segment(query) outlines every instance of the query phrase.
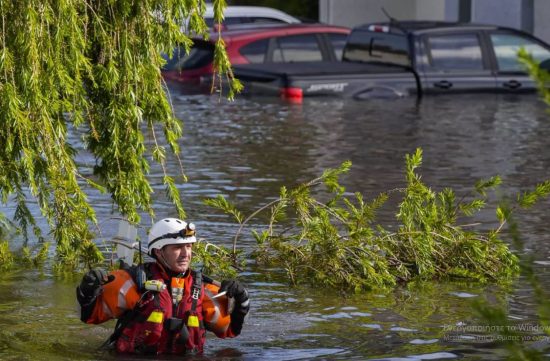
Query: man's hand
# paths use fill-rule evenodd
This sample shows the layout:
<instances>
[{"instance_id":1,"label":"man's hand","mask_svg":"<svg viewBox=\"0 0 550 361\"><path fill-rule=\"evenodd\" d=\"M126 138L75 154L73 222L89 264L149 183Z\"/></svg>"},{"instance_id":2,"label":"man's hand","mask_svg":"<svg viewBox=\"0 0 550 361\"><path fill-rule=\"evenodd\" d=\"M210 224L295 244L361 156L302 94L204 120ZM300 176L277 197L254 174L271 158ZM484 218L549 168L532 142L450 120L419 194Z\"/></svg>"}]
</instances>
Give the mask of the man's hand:
<instances>
[{"instance_id":1,"label":"man's hand","mask_svg":"<svg viewBox=\"0 0 550 361\"><path fill-rule=\"evenodd\" d=\"M235 299L235 306L233 311L231 314L231 321L230 325L232 330L236 335L240 334L245 317L249 311L249 302L248 293L244 286L238 281L234 280L223 280L221 286L219 293L226 291L227 297Z\"/></svg>"},{"instance_id":2,"label":"man's hand","mask_svg":"<svg viewBox=\"0 0 550 361\"><path fill-rule=\"evenodd\" d=\"M114 280L115 277L112 275L107 275L104 270L98 269L93 269L88 272L84 275L82 280L80 284L77 288L77 299L81 305L87 304L95 300L95 299L102 291L101 286L110 282Z\"/></svg>"}]
</instances>

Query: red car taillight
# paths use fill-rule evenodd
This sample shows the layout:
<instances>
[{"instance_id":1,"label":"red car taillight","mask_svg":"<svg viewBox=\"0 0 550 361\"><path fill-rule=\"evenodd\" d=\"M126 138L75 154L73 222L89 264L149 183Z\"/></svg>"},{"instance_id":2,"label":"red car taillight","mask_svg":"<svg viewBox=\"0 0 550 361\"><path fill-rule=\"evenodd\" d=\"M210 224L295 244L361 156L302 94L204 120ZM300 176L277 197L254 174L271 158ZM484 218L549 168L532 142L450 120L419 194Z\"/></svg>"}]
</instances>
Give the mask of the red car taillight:
<instances>
[{"instance_id":1,"label":"red car taillight","mask_svg":"<svg viewBox=\"0 0 550 361\"><path fill-rule=\"evenodd\" d=\"M291 87L287 87L285 88L281 88L280 90L280 94L281 98L288 101L292 103L302 103L303 99L303 91L301 88Z\"/></svg>"}]
</instances>

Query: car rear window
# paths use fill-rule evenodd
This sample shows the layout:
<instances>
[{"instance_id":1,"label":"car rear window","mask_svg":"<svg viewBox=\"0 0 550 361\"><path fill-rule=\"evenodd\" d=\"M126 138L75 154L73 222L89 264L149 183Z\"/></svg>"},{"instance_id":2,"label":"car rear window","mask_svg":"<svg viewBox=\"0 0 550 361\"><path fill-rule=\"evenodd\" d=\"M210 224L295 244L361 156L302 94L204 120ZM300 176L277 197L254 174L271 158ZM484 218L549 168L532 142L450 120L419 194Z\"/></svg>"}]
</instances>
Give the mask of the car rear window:
<instances>
[{"instance_id":1,"label":"car rear window","mask_svg":"<svg viewBox=\"0 0 550 361\"><path fill-rule=\"evenodd\" d=\"M250 63L262 63L265 61L265 57L268 49L269 39L264 39L252 42L244 46L239 50L240 54L244 56Z\"/></svg>"},{"instance_id":2,"label":"car rear window","mask_svg":"<svg viewBox=\"0 0 550 361\"><path fill-rule=\"evenodd\" d=\"M201 40L195 40L193 46L188 54L185 53L185 49L181 47L176 48L171 59L165 56L167 62L163 68L163 70L178 70L176 71L196 69L203 67L209 64L213 61L214 47L210 42Z\"/></svg>"},{"instance_id":3,"label":"car rear window","mask_svg":"<svg viewBox=\"0 0 550 361\"><path fill-rule=\"evenodd\" d=\"M366 30L356 30L350 34L347 45L344 50L343 59L347 61L368 62L377 62L388 63L407 66L410 65L409 48L407 38L403 35L377 32L373 32Z\"/></svg>"}]
</instances>

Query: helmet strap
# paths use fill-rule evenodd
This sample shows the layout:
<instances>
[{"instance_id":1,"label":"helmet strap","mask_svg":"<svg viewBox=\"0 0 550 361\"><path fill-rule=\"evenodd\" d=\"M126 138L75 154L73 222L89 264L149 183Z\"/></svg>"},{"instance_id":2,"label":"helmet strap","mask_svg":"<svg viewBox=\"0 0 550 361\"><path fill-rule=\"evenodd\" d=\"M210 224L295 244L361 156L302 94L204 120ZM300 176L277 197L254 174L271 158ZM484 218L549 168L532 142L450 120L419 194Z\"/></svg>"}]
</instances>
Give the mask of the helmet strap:
<instances>
[{"instance_id":1,"label":"helmet strap","mask_svg":"<svg viewBox=\"0 0 550 361\"><path fill-rule=\"evenodd\" d=\"M157 251L158 251L155 258L157 259L166 270L167 271L171 273L173 272L167 262L164 256L163 247L162 249L158 249L157 247Z\"/></svg>"},{"instance_id":2,"label":"helmet strap","mask_svg":"<svg viewBox=\"0 0 550 361\"><path fill-rule=\"evenodd\" d=\"M183 273L178 272L173 270L172 269L168 264L164 256L163 248L161 249L156 249L159 251L158 254L159 255L155 254L155 258L160 265L164 270L164 272L168 275L172 277L182 277L186 275L190 272L191 268L190 267Z\"/></svg>"}]
</instances>

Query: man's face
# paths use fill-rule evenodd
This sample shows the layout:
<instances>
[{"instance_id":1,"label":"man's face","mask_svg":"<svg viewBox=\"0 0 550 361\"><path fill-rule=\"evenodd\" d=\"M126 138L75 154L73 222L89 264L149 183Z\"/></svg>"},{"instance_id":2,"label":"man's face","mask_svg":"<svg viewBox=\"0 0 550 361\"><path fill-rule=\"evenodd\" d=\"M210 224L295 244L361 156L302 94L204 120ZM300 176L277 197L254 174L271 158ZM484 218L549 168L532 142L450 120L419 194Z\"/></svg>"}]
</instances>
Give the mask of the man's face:
<instances>
[{"instance_id":1,"label":"man's face","mask_svg":"<svg viewBox=\"0 0 550 361\"><path fill-rule=\"evenodd\" d=\"M168 245L164 246L161 250L156 250L158 256L162 257L171 270L178 273L185 273L189 269L191 261L192 255L192 243L187 243L185 244L178 244Z\"/></svg>"}]
</instances>

